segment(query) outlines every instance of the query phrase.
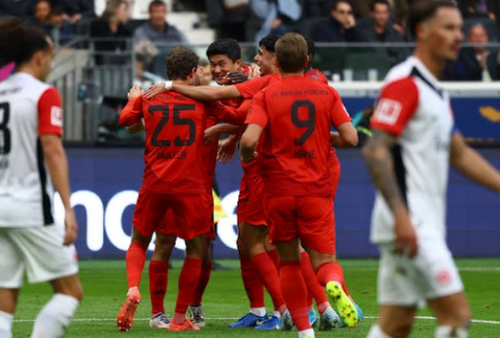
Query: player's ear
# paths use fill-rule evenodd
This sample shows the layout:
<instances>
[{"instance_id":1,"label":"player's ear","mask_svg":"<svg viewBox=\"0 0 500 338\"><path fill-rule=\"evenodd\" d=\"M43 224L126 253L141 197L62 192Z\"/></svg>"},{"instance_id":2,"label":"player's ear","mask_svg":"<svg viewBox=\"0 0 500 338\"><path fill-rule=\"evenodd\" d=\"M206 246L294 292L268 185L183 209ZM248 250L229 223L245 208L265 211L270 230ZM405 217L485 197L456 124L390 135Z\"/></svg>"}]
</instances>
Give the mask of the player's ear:
<instances>
[{"instance_id":1,"label":"player's ear","mask_svg":"<svg viewBox=\"0 0 500 338\"><path fill-rule=\"evenodd\" d=\"M304 66L304 68L307 68L310 62L310 57L311 56L307 55Z\"/></svg>"},{"instance_id":2,"label":"player's ear","mask_svg":"<svg viewBox=\"0 0 500 338\"><path fill-rule=\"evenodd\" d=\"M43 64L44 54L43 50L40 50L36 52L35 53L33 56L33 60L37 66L41 66Z\"/></svg>"},{"instance_id":3,"label":"player's ear","mask_svg":"<svg viewBox=\"0 0 500 338\"><path fill-rule=\"evenodd\" d=\"M240 69L242 65L242 61L243 60L239 59L234 62L236 67L235 68L239 70L240 70Z\"/></svg>"}]
</instances>

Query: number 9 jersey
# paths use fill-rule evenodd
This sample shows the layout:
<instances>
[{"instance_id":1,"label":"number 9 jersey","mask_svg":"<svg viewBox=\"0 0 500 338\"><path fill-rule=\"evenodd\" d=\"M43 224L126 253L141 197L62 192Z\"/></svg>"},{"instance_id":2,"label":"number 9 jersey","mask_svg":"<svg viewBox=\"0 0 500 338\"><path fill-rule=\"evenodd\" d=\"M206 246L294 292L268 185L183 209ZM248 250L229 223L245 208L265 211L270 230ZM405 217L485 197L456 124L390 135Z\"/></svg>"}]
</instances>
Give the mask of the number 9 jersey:
<instances>
[{"instance_id":1,"label":"number 9 jersey","mask_svg":"<svg viewBox=\"0 0 500 338\"><path fill-rule=\"evenodd\" d=\"M141 118L145 120L146 145L144 157L145 165L142 188L143 192L172 195L195 195L202 194L204 185L203 174L204 169L202 151L206 119L209 114L213 115L217 112L211 109L211 105L194 100L172 91L147 99L143 97L131 98L120 116L120 125L127 126L140 122Z\"/></svg>"},{"instance_id":2,"label":"number 9 jersey","mask_svg":"<svg viewBox=\"0 0 500 338\"><path fill-rule=\"evenodd\" d=\"M26 227L50 225L54 223L52 212L53 185L44 160L39 136L46 134L62 135L62 112L60 95L55 88L34 78L29 74L20 72L12 75L4 81L0 82L0 227Z\"/></svg>"}]
</instances>

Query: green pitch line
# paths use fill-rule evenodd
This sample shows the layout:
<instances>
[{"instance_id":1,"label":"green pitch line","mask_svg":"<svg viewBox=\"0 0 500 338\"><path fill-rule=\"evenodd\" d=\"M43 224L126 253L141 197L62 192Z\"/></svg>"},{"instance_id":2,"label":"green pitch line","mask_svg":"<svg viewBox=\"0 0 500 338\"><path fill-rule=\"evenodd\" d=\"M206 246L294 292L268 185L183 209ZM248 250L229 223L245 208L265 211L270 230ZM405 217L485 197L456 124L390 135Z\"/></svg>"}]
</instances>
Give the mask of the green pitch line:
<instances>
[{"instance_id":1,"label":"green pitch line","mask_svg":"<svg viewBox=\"0 0 500 338\"><path fill-rule=\"evenodd\" d=\"M68 331L66 337L124 337L116 328L115 318L125 297L127 287L124 261L81 261L80 266L80 275L86 294L77 314ZM204 338L219 338L223 335L240 338L254 337L264 335L251 329L232 330L225 327L248 311L248 302L242 287L238 261L219 261L222 265L233 268L228 271L214 271L203 302L208 325L199 332L193 333L176 333L176 337L200 335ZM500 316L500 291L497 284L500 279L500 259L469 259L457 261L476 322L471 326L470 337L500 338L499 320ZM367 317L359 326L353 329L344 329L319 334L323 337L365 337L377 314L376 295L377 260L340 260L344 267L346 280L355 301L360 305ZM50 286L43 284L26 286L22 291L14 325L14 337L29 337L34 318L51 295ZM152 337L168 334L163 331L150 329L147 320L150 314L147 272L146 264L141 284L142 300L136 315L137 319L127 337ZM435 323L432 319L432 314L427 310L419 311L420 318L416 323L411 338L426 338L434 336ZM169 282L165 304L167 313L172 314L177 292L177 282L182 261L174 261L174 269L169 272ZM296 337L296 332L266 332L266 338L283 337ZM272 309L272 301L266 296L266 302L269 313Z\"/></svg>"}]
</instances>

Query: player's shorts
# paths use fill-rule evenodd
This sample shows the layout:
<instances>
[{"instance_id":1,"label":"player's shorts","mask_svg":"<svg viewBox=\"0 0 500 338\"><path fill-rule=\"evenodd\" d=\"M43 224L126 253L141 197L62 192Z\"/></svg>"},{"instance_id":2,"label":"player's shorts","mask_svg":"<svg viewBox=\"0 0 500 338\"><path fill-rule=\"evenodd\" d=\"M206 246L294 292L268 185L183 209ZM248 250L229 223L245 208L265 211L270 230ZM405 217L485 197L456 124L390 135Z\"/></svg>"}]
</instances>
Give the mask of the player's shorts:
<instances>
[{"instance_id":1,"label":"player's shorts","mask_svg":"<svg viewBox=\"0 0 500 338\"><path fill-rule=\"evenodd\" d=\"M463 291L463 285L459 273L444 239L435 237L419 237L418 246L418 254L413 260L394 253L395 244L384 244L380 245L381 256L378 279L378 301L380 305L413 306L417 307L427 300L431 300L455 294Z\"/></svg>"},{"instance_id":2,"label":"player's shorts","mask_svg":"<svg viewBox=\"0 0 500 338\"><path fill-rule=\"evenodd\" d=\"M311 249L322 253L335 254L335 230L333 208L333 202L330 196L321 197L311 196L298 197L290 196L284 197L265 197L264 206L270 230L270 240L273 245L290 242L297 238L306 246Z\"/></svg>"},{"instance_id":3,"label":"player's shorts","mask_svg":"<svg viewBox=\"0 0 500 338\"><path fill-rule=\"evenodd\" d=\"M134 227L145 237L150 237L155 231L162 234L176 236L185 240L190 240L198 236L206 234L210 231L210 227L207 221L207 200L204 194L196 195L169 195L148 193L140 190L133 218ZM172 221L168 222L170 216Z\"/></svg>"},{"instance_id":4,"label":"player's shorts","mask_svg":"<svg viewBox=\"0 0 500 338\"><path fill-rule=\"evenodd\" d=\"M50 226L15 228L0 228L0 288L17 289L23 285L23 275L26 270L29 283L35 283L44 282L74 275L78 273L77 255L74 245L67 246L63 246L64 232L63 228L55 225Z\"/></svg>"},{"instance_id":5,"label":"player's shorts","mask_svg":"<svg viewBox=\"0 0 500 338\"><path fill-rule=\"evenodd\" d=\"M259 175L246 176L244 173L240 187L240 192L238 201L237 214L238 223L247 223L256 226L267 226L267 224L263 204L263 186L262 177Z\"/></svg>"}]
</instances>

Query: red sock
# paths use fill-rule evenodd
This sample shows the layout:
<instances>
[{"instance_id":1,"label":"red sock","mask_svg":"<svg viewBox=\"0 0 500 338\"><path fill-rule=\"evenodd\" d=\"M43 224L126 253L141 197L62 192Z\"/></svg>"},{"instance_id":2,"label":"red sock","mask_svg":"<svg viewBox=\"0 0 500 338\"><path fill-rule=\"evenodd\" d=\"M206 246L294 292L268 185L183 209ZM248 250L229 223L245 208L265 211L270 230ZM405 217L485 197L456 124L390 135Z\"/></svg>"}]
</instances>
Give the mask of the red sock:
<instances>
[{"instance_id":1,"label":"red sock","mask_svg":"<svg viewBox=\"0 0 500 338\"><path fill-rule=\"evenodd\" d=\"M276 268L279 275L280 268L280 264L279 257L278 253L276 249L268 251L267 252L268 254Z\"/></svg>"},{"instance_id":2,"label":"red sock","mask_svg":"<svg viewBox=\"0 0 500 338\"><path fill-rule=\"evenodd\" d=\"M190 303L192 297L199 282L201 273L202 265L202 260L186 257L179 277L178 288L178 294L175 311L176 319L179 314L184 315L185 319L185 314ZM180 321L176 320L176 324L181 324L185 321Z\"/></svg>"},{"instance_id":3,"label":"red sock","mask_svg":"<svg viewBox=\"0 0 500 338\"><path fill-rule=\"evenodd\" d=\"M265 307L264 298L264 286L253 265L249 257L245 255L240 253L239 257L241 266L240 264L242 278L245 290L248 298L250 302L250 307L253 308Z\"/></svg>"},{"instance_id":4,"label":"red sock","mask_svg":"<svg viewBox=\"0 0 500 338\"><path fill-rule=\"evenodd\" d=\"M345 283L343 270L339 263L325 263L318 268L317 275L318 280L320 284L324 286L330 281L335 281L340 283L343 289L347 296L351 295L350 294Z\"/></svg>"},{"instance_id":5,"label":"red sock","mask_svg":"<svg viewBox=\"0 0 500 338\"><path fill-rule=\"evenodd\" d=\"M154 315L158 313L165 313L164 304L164 299L167 291L168 275L169 263L159 261L151 260L149 266L149 278L150 298L152 306L152 314Z\"/></svg>"},{"instance_id":6,"label":"red sock","mask_svg":"<svg viewBox=\"0 0 500 338\"><path fill-rule=\"evenodd\" d=\"M213 262L211 259L207 264L202 265L200 279L195 291L195 292L191 300L191 305L196 306L201 305L203 296L206 288L208 284L212 270Z\"/></svg>"},{"instance_id":7,"label":"red sock","mask_svg":"<svg viewBox=\"0 0 500 338\"><path fill-rule=\"evenodd\" d=\"M147 248L141 244L137 242L132 242L126 254L126 266L128 285L129 288L134 287L139 287L140 284L142 271L144 267L146 259L146 252Z\"/></svg>"},{"instance_id":8,"label":"red sock","mask_svg":"<svg viewBox=\"0 0 500 338\"><path fill-rule=\"evenodd\" d=\"M302 275L300 261L281 261L280 285L286 301L287 307L296 326L298 331L303 331L311 328L308 317L307 310L307 288Z\"/></svg>"},{"instance_id":9,"label":"red sock","mask_svg":"<svg viewBox=\"0 0 500 338\"><path fill-rule=\"evenodd\" d=\"M279 276L274 264L269 256L265 251L252 257L251 261L259 276L264 284L266 289L269 293L273 301L275 311L281 310L285 311L286 307L282 307L285 303L280 287Z\"/></svg>"},{"instance_id":10,"label":"red sock","mask_svg":"<svg viewBox=\"0 0 500 338\"><path fill-rule=\"evenodd\" d=\"M309 292L316 301L317 306L318 305L328 301L328 299L324 287L320 284L312 266L309 256L307 252L301 252L301 269L304 280L307 286Z\"/></svg>"},{"instance_id":11,"label":"red sock","mask_svg":"<svg viewBox=\"0 0 500 338\"><path fill-rule=\"evenodd\" d=\"M309 311L313 310L314 306L313 301L313 297L312 295L308 290L307 295L307 299L308 311Z\"/></svg>"}]
</instances>

